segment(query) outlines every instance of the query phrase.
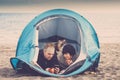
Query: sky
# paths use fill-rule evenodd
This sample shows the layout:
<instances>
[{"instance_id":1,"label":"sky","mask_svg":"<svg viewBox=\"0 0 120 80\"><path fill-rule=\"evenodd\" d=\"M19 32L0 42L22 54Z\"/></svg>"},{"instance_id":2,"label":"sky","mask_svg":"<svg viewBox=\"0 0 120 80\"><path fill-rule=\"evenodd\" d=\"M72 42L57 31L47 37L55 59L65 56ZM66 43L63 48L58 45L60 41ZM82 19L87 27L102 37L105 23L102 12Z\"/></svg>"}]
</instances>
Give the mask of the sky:
<instances>
[{"instance_id":1,"label":"sky","mask_svg":"<svg viewBox=\"0 0 120 80\"><path fill-rule=\"evenodd\" d=\"M46 10L56 8L64 8L76 10L99 10L97 9L101 10L99 9L105 10L103 9L107 10L106 9L108 10L112 8L112 9L117 10L119 9L120 0L0 0L0 12L37 12Z\"/></svg>"},{"instance_id":2,"label":"sky","mask_svg":"<svg viewBox=\"0 0 120 80\"><path fill-rule=\"evenodd\" d=\"M17 4L21 4L19 5L24 4L22 5L27 4L38 4L51 3L64 2L69 2L67 1L72 2L78 2L85 3L90 2L88 3L92 2L90 3L97 2L117 2L120 0L0 0L0 4L2 5L6 5Z\"/></svg>"}]
</instances>

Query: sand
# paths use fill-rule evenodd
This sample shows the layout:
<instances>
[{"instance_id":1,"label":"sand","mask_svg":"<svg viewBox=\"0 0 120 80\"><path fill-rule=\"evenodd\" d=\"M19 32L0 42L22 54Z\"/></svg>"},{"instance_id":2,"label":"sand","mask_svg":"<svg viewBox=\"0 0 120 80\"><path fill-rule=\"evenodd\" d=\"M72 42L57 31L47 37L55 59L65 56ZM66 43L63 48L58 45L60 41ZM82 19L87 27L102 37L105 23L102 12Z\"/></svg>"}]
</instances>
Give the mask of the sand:
<instances>
[{"instance_id":1,"label":"sand","mask_svg":"<svg viewBox=\"0 0 120 80\"><path fill-rule=\"evenodd\" d=\"M16 48L15 46L7 45L8 46L4 45L0 45L0 80L74 80L72 79L77 80L120 80L120 43L116 44L118 43L105 43L103 44L102 42L100 52L101 52L101 56L99 65L98 70L98 71L94 73L88 72L88 71L83 74L79 74L77 75L65 78L58 78L50 77L34 76L26 74L17 74L13 69L10 63L10 58L15 56L15 52Z\"/></svg>"}]
</instances>

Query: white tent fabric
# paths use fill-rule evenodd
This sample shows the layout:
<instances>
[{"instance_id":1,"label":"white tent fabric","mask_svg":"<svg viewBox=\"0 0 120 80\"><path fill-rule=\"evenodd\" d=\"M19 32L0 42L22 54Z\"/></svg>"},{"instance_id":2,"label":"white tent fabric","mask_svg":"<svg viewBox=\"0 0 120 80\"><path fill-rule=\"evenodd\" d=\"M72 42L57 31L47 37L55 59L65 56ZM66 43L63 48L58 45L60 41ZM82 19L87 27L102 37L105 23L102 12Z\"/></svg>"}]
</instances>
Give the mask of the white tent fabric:
<instances>
[{"instance_id":1,"label":"white tent fabric","mask_svg":"<svg viewBox=\"0 0 120 80\"><path fill-rule=\"evenodd\" d=\"M53 15L55 16L50 16L46 18L42 21L36 25L38 30L39 30L39 40L43 40L42 39L45 41L50 37L54 36L58 36L62 37L69 40L67 41L75 44L76 44L76 46L74 45L72 46L76 47L77 51L80 51L80 48L79 49L78 46L79 44L79 48L80 47L81 41L80 35L80 31L78 26L80 26L80 24L75 19L70 17L71 16L67 17L69 16L59 15L60 16L56 15L57 16ZM39 46L41 46L40 44Z\"/></svg>"}]
</instances>

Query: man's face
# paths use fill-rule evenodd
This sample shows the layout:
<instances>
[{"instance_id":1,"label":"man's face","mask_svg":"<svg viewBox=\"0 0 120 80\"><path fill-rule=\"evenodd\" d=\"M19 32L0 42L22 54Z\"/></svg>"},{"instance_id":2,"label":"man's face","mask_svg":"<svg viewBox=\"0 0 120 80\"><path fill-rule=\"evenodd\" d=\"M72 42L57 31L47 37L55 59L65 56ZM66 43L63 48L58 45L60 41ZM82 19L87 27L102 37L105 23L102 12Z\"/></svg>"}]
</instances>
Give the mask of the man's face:
<instances>
[{"instance_id":1,"label":"man's face","mask_svg":"<svg viewBox=\"0 0 120 80\"><path fill-rule=\"evenodd\" d=\"M51 60L53 58L54 54L55 48L51 47L47 47L49 48L45 49L44 53L44 57L48 60Z\"/></svg>"}]
</instances>

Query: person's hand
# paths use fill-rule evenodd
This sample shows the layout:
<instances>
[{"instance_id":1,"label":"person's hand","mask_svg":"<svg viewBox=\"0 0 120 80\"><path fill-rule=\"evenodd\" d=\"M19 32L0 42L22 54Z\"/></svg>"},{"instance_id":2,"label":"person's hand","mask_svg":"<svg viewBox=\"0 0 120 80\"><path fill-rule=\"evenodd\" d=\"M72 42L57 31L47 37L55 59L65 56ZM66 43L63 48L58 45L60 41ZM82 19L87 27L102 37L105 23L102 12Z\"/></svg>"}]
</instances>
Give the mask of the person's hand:
<instances>
[{"instance_id":1,"label":"person's hand","mask_svg":"<svg viewBox=\"0 0 120 80\"><path fill-rule=\"evenodd\" d=\"M54 73L57 74L60 72L60 68L56 67L54 69Z\"/></svg>"},{"instance_id":2,"label":"person's hand","mask_svg":"<svg viewBox=\"0 0 120 80\"><path fill-rule=\"evenodd\" d=\"M50 68L46 68L45 70L49 72Z\"/></svg>"},{"instance_id":3,"label":"person's hand","mask_svg":"<svg viewBox=\"0 0 120 80\"><path fill-rule=\"evenodd\" d=\"M58 74L60 71L61 70L57 67L53 68L46 68L45 70L51 73L53 73Z\"/></svg>"},{"instance_id":4,"label":"person's hand","mask_svg":"<svg viewBox=\"0 0 120 80\"><path fill-rule=\"evenodd\" d=\"M73 61L69 59L67 60L66 61L67 65L69 65L73 63Z\"/></svg>"},{"instance_id":5,"label":"person's hand","mask_svg":"<svg viewBox=\"0 0 120 80\"><path fill-rule=\"evenodd\" d=\"M54 73L55 71L55 69L53 68L46 68L45 70L51 73Z\"/></svg>"}]
</instances>

